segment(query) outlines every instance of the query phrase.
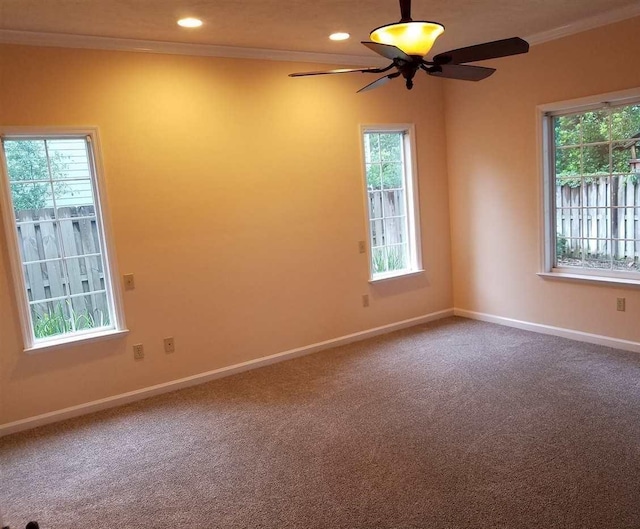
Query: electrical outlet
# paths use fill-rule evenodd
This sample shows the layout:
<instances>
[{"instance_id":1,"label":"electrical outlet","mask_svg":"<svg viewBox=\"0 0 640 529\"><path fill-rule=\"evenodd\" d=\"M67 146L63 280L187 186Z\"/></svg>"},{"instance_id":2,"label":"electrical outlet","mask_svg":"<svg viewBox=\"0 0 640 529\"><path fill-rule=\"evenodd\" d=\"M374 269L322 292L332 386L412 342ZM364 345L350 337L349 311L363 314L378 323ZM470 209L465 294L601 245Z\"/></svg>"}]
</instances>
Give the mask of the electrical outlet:
<instances>
[{"instance_id":1,"label":"electrical outlet","mask_svg":"<svg viewBox=\"0 0 640 529\"><path fill-rule=\"evenodd\" d=\"M366 294L362 296L362 306L366 308L367 307L369 307L369 296L370 295Z\"/></svg>"},{"instance_id":2,"label":"electrical outlet","mask_svg":"<svg viewBox=\"0 0 640 529\"><path fill-rule=\"evenodd\" d=\"M164 351L167 353L173 353L175 350L175 345L174 338L172 337L166 337L168 338L164 338Z\"/></svg>"},{"instance_id":3,"label":"electrical outlet","mask_svg":"<svg viewBox=\"0 0 640 529\"><path fill-rule=\"evenodd\" d=\"M144 351L143 344L134 344L133 347L134 359L138 360L142 360L144 357Z\"/></svg>"},{"instance_id":4,"label":"electrical outlet","mask_svg":"<svg viewBox=\"0 0 640 529\"><path fill-rule=\"evenodd\" d=\"M123 277L124 285L126 290L132 290L135 288L134 275L132 274L124 274Z\"/></svg>"},{"instance_id":5,"label":"electrical outlet","mask_svg":"<svg viewBox=\"0 0 640 529\"><path fill-rule=\"evenodd\" d=\"M617 311L623 311L623 313L626 309L626 299L624 298L617 298Z\"/></svg>"},{"instance_id":6,"label":"electrical outlet","mask_svg":"<svg viewBox=\"0 0 640 529\"><path fill-rule=\"evenodd\" d=\"M362 254L366 253L366 246L365 241L359 241L358 244L359 253Z\"/></svg>"}]
</instances>

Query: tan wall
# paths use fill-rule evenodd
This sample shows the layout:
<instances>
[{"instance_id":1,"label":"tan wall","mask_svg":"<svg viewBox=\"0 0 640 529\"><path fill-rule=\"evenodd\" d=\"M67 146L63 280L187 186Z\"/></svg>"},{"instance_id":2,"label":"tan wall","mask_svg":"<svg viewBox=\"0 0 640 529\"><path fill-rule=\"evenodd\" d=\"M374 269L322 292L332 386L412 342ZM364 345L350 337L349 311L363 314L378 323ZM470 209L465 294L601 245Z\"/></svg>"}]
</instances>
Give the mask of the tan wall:
<instances>
[{"instance_id":1,"label":"tan wall","mask_svg":"<svg viewBox=\"0 0 640 529\"><path fill-rule=\"evenodd\" d=\"M537 146L536 105L631 88L640 87L640 34L638 30L640 19L637 18L533 47L528 55L494 61L498 71L492 78L477 84L447 82L445 89L445 114L447 133L455 307L473 311L636 341L640 340L640 288L616 288L601 285L542 279L535 274L540 271L540 243L542 235L539 192L541 181ZM617 296L627 298L626 313L616 312Z\"/></svg>"},{"instance_id":2,"label":"tan wall","mask_svg":"<svg viewBox=\"0 0 640 529\"><path fill-rule=\"evenodd\" d=\"M444 135L442 82L423 77L411 93L398 82L362 95L353 93L371 78L359 75L290 80L285 74L319 65L112 52L12 46L0 46L0 126L99 126L119 272L136 274L136 290L123 293L130 334L127 338L25 356L22 349L4 232L0 236L0 393L3 423L114 395L452 307L449 218ZM399 123L416 124L425 275L369 286L367 259L358 253L357 241L366 238L359 138L360 123ZM162 337L175 336L177 352L171 356L162 353ZM132 359L131 344L144 342L147 357L139 363ZM371 295L371 308L361 308L361 294Z\"/></svg>"}]
</instances>

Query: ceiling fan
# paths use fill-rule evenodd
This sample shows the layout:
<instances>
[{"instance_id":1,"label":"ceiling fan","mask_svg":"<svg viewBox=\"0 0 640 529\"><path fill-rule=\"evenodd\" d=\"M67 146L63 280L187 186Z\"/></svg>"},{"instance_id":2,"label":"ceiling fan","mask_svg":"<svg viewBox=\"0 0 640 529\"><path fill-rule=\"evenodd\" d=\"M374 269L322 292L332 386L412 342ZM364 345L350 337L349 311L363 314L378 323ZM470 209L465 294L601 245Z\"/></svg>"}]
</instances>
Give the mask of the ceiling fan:
<instances>
[{"instance_id":1,"label":"ceiling fan","mask_svg":"<svg viewBox=\"0 0 640 529\"><path fill-rule=\"evenodd\" d=\"M289 77L296 77L331 74L338 74L358 72L365 73L390 73L361 88L358 93L376 88L399 76L404 78L407 89L413 88L413 79L418 70L424 70L428 75L445 78L473 81L485 79L495 72L494 68L467 65L467 63L525 53L529 51L529 44L523 39L516 37L493 41L444 52L434 56L430 62L424 58L430 50L435 41L444 31L444 26L436 22L422 21L413 21L411 17L411 0L399 0L401 13L401 18L399 22L386 25L374 29L370 34L371 41L362 41L363 45L382 56L393 61L387 67L376 67L291 73Z\"/></svg>"}]
</instances>

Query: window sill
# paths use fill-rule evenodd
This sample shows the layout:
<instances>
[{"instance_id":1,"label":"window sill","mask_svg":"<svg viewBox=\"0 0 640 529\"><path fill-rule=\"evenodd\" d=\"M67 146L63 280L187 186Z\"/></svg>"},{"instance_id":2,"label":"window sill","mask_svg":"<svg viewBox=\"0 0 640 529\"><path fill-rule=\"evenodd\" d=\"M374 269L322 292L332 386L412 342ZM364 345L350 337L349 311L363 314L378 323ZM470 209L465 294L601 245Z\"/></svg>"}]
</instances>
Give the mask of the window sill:
<instances>
[{"instance_id":1,"label":"window sill","mask_svg":"<svg viewBox=\"0 0 640 529\"><path fill-rule=\"evenodd\" d=\"M369 283L373 284L390 280L407 277L420 275L424 273L423 268L418 270L405 271L399 272L391 273L383 275L380 275L374 278L369 279Z\"/></svg>"},{"instance_id":2,"label":"window sill","mask_svg":"<svg viewBox=\"0 0 640 529\"><path fill-rule=\"evenodd\" d=\"M128 328L118 330L110 329L105 331L83 335L78 335L65 338L56 339L36 344L28 348L23 349L25 353L32 354L44 352L59 349L65 347L71 347L106 340L114 339L126 336L129 332Z\"/></svg>"},{"instance_id":3,"label":"window sill","mask_svg":"<svg viewBox=\"0 0 640 529\"><path fill-rule=\"evenodd\" d=\"M562 272L541 272L536 274L544 279L552 279L572 281L577 281L599 283L603 283L613 285L632 287L640 287L640 279L633 279L622 277L619 278L607 276L601 276Z\"/></svg>"}]
</instances>

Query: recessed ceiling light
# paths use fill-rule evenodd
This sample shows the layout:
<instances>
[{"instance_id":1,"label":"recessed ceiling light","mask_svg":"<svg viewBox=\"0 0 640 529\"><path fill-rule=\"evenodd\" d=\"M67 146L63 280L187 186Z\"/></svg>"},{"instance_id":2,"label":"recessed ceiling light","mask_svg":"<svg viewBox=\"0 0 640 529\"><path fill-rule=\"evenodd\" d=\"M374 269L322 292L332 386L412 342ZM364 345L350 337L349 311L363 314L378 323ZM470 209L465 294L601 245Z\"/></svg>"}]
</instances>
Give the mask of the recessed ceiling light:
<instances>
[{"instance_id":1,"label":"recessed ceiling light","mask_svg":"<svg viewBox=\"0 0 640 529\"><path fill-rule=\"evenodd\" d=\"M330 35L329 38L334 41L339 41L346 40L350 38L350 34L345 32L337 32Z\"/></svg>"},{"instance_id":2,"label":"recessed ceiling light","mask_svg":"<svg viewBox=\"0 0 640 529\"><path fill-rule=\"evenodd\" d=\"M194 28L202 26L203 22L196 18L187 17L189 18L184 18L177 21L177 24L183 27L190 28Z\"/></svg>"}]
</instances>

